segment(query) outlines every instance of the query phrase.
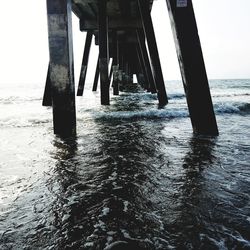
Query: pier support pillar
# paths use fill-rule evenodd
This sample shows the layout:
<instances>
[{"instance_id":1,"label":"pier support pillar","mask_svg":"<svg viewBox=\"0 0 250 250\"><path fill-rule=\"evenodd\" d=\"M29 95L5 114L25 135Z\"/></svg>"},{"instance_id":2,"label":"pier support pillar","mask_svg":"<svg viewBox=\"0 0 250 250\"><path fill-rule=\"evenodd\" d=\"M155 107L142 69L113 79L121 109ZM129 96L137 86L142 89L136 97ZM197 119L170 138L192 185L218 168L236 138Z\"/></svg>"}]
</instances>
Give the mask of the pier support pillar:
<instances>
[{"instance_id":1,"label":"pier support pillar","mask_svg":"<svg viewBox=\"0 0 250 250\"><path fill-rule=\"evenodd\" d=\"M47 72L46 82L45 87L43 99L42 105L45 106L52 106L52 97L51 88L50 73L50 64L49 64Z\"/></svg>"},{"instance_id":2,"label":"pier support pillar","mask_svg":"<svg viewBox=\"0 0 250 250\"><path fill-rule=\"evenodd\" d=\"M148 76L149 82L149 86L150 90L152 93L156 93L157 92L156 89L155 81L152 70L148 54L145 42L145 38L144 34L142 30L137 30L137 37L140 49L142 53L142 57L143 56L146 69Z\"/></svg>"},{"instance_id":3,"label":"pier support pillar","mask_svg":"<svg viewBox=\"0 0 250 250\"><path fill-rule=\"evenodd\" d=\"M109 77L109 85L110 87L112 77L113 75L113 67L114 65L112 60L112 63L110 67L109 75L108 79Z\"/></svg>"},{"instance_id":4,"label":"pier support pillar","mask_svg":"<svg viewBox=\"0 0 250 250\"><path fill-rule=\"evenodd\" d=\"M100 73L99 75L99 55L98 55L96 68L95 73L94 82L93 86L92 91L97 91L97 89L99 77Z\"/></svg>"},{"instance_id":5,"label":"pier support pillar","mask_svg":"<svg viewBox=\"0 0 250 250\"><path fill-rule=\"evenodd\" d=\"M184 1L166 0L170 17L173 34L174 35L176 48L180 67L190 115L194 132L199 134L218 135L218 130L210 93L206 71L196 23L192 2L192 0Z\"/></svg>"},{"instance_id":6,"label":"pier support pillar","mask_svg":"<svg viewBox=\"0 0 250 250\"><path fill-rule=\"evenodd\" d=\"M135 44L134 51L134 55L135 67L137 82L141 87L144 87L144 83L145 85L143 78L142 80L143 76L143 73L141 72L143 72L141 63L138 52L137 46Z\"/></svg>"},{"instance_id":7,"label":"pier support pillar","mask_svg":"<svg viewBox=\"0 0 250 250\"><path fill-rule=\"evenodd\" d=\"M119 67L118 65L114 65L113 68L113 95L119 95Z\"/></svg>"},{"instance_id":8,"label":"pier support pillar","mask_svg":"<svg viewBox=\"0 0 250 250\"><path fill-rule=\"evenodd\" d=\"M71 22L71 0L47 0L48 35L49 39L50 70L50 75L53 113L54 133L63 136L71 136L76 134L76 122L75 99L74 74L73 59L72 23Z\"/></svg>"},{"instance_id":9,"label":"pier support pillar","mask_svg":"<svg viewBox=\"0 0 250 250\"><path fill-rule=\"evenodd\" d=\"M139 45L140 44L136 44L136 51L138 59L138 61L140 66L141 72L140 71L142 77L140 77L140 83L142 83L142 87L148 91L150 91L150 84L148 76L148 73L145 66L145 60L144 62L142 52Z\"/></svg>"},{"instance_id":10,"label":"pier support pillar","mask_svg":"<svg viewBox=\"0 0 250 250\"><path fill-rule=\"evenodd\" d=\"M158 50L155 35L149 7L149 1L147 0L138 0L138 3L144 31L147 41L149 52L151 58L151 62L153 67L158 98L159 102L159 106L161 107L165 106L168 102L167 94L166 93L164 81L160 62Z\"/></svg>"},{"instance_id":11,"label":"pier support pillar","mask_svg":"<svg viewBox=\"0 0 250 250\"><path fill-rule=\"evenodd\" d=\"M84 51L82 62L81 70L80 74L79 83L78 87L77 96L82 96L83 94L86 77L88 64L89 56L91 45L93 35L91 31L88 31L86 37Z\"/></svg>"},{"instance_id":12,"label":"pier support pillar","mask_svg":"<svg viewBox=\"0 0 250 250\"><path fill-rule=\"evenodd\" d=\"M117 34L116 30L115 32L114 30L112 35L113 45L113 81L112 85L113 89L113 95L119 95L119 61L119 42Z\"/></svg>"},{"instance_id":13,"label":"pier support pillar","mask_svg":"<svg viewBox=\"0 0 250 250\"><path fill-rule=\"evenodd\" d=\"M100 74L101 94L101 104L104 105L109 105L110 103L109 88L109 82L108 61L108 51L109 53L108 44L108 29L107 8L107 0L98 0L98 5L99 37L99 68Z\"/></svg>"}]
</instances>

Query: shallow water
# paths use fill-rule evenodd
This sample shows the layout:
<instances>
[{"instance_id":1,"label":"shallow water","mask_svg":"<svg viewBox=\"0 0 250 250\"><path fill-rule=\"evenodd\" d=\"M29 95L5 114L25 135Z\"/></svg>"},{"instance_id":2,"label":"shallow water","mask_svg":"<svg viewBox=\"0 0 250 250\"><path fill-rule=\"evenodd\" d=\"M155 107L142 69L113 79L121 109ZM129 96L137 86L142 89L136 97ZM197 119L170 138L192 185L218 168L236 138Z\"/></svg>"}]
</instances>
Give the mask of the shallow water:
<instances>
[{"instance_id":1,"label":"shallow water","mask_svg":"<svg viewBox=\"0 0 250 250\"><path fill-rule=\"evenodd\" d=\"M23 85L15 85L13 89L1 87L0 114L1 159L0 172L0 249L102 249L117 241L127 242L130 249L250 249L250 172L249 168L250 156L250 124L249 120L250 108L250 80L214 80L210 82L220 135L216 137L193 136L181 83L174 81L165 83L170 97L169 105L164 109L157 109L156 96L148 93L123 93L118 97L112 97L111 106L102 108L99 104L99 93L94 94L87 90L82 98L77 98L77 137L65 141L53 135L50 109L41 107L42 86L30 86L28 94Z\"/></svg>"}]
</instances>

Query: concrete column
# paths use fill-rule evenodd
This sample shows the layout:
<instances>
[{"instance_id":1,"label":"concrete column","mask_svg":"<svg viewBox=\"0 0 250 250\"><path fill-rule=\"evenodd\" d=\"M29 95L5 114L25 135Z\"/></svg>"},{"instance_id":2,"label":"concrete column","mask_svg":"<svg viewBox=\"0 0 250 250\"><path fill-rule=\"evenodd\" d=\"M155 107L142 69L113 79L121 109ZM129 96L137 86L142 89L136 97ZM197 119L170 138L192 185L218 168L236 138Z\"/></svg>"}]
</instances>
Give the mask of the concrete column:
<instances>
[{"instance_id":1,"label":"concrete column","mask_svg":"<svg viewBox=\"0 0 250 250\"><path fill-rule=\"evenodd\" d=\"M108 76L109 80L109 85L110 87L112 77L113 75L113 69L114 63L112 60L112 62L109 73L109 78Z\"/></svg>"},{"instance_id":2,"label":"concrete column","mask_svg":"<svg viewBox=\"0 0 250 250\"><path fill-rule=\"evenodd\" d=\"M173 34L174 35L176 48L180 67L190 115L194 132L199 134L218 135L218 130L210 93L206 71L196 23L192 2L191 0L186 1L166 0L170 17Z\"/></svg>"},{"instance_id":3,"label":"concrete column","mask_svg":"<svg viewBox=\"0 0 250 250\"><path fill-rule=\"evenodd\" d=\"M75 99L74 73L73 58L72 24L71 17L71 0L47 0L47 8L48 28L49 44L50 66L50 76L52 95L53 117L54 129L54 133L63 136L70 136L76 134L76 122Z\"/></svg>"},{"instance_id":4,"label":"concrete column","mask_svg":"<svg viewBox=\"0 0 250 250\"><path fill-rule=\"evenodd\" d=\"M108 62L109 58L108 53L109 52L108 47L108 29L107 8L107 0L98 0L98 9L99 29L99 69L100 73L101 91L101 104L104 105L110 105L109 88L109 81Z\"/></svg>"},{"instance_id":5,"label":"concrete column","mask_svg":"<svg viewBox=\"0 0 250 250\"><path fill-rule=\"evenodd\" d=\"M99 56L98 54L96 69L95 73L94 82L93 86L92 91L96 91L97 89L100 72L99 71Z\"/></svg>"},{"instance_id":6,"label":"concrete column","mask_svg":"<svg viewBox=\"0 0 250 250\"><path fill-rule=\"evenodd\" d=\"M142 87L146 86L145 85L145 83L144 79L141 78L144 78L143 75L142 71L143 73L142 67L138 53L136 47L135 49L135 54L134 58L135 64L135 70L137 81L138 84Z\"/></svg>"},{"instance_id":7,"label":"concrete column","mask_svg":"<svg viewBox=\"0 0 250 250\"><path fill-rule=\"evenodd\" d=\"M142 80L140 81L143 85L143 88L147 90L148 91L150 91L150 84L149 80L148 73L145 66L145 62L143 58L142 52L140 48L139 44L136 44L136 50L141 70L141 74L144 76L139 78Z\"/></svg>"},{"instance_id":8,"label":"concrete column","mask_svg":"<svg viewBox=\"0 0 250 250\"><path fill-rule=\"evenodd\" d=\"M113 81L112 85L113 87L113 95L119 95L119 78L118 80L119 74L118 72L119 68L119 43L116 30L114 31L112 35L113 47Z\"/></svg>"},{"instance_id":9,"label":"concrete column","mask_svg":"<svg viewBox=\"0 0 250 250\"><path fill-rule=\"evenodd\" d=\"M42 105L45 106L52 106L52 97L51 88L50 73L50 63L48 66L46 81L44 93Z\"/></svg>"},{"instance_id":10,"label":"concrete column","mask_svg":"<svg viewBox=\"0 0 250 250\"><path fill-rule=\"evenodd\" d=\"M119 95L119 67L118 65L114 65L113 68L113 95Z\"/></svg>"},{"instance_id":11,"label":"concrete column","mask_svg":"<svg viewBox=\"0 0 250 250\"><path fill-rule=\"evenodd\" d=\"M78 87L77 96L82 96L83 94L85 83L87 71L88 65L89 55L91 46L92 38L93 36L92 31L88 31L86 37L84 51L82 62L81 70L80 74L79 83Z\"/></svg>"},{"instance_id":12,"label":"concrete column","mask_svg":"<svg viewBox=\"0 0 250 250\"><path fill-rule=\"evenodd\" d=\"M149 7L149 1L147 0L138 0L138 3L140 11L143 27L144 31L147 41L149 52L151 59L151 61L154 71L155 80L157 88L157 93L159 102L159 106L161 107L165 106L168 102L167 94L166 93L164 81L160 62L158 50L155 35Z\"/></svg>"},{"instance_id":13,"label":"concrete column","mask_svg":"<svg viewBox=\"0 0 250 250\"><path fill-rule=\"evenodd\" d=\"M152 93L156 93L156 86L154 76L152 70L151 65L148 54L145 42L145 38L144 34L142 30L137 30L137 36L138 42L142 55L143 56L146 69L148 75L149 83L149 88Z\"/></svg>"},{"instance_id":14,"label":"concrete column","mask_svg":"<svg viewBox=\"0 0 250 250\"><path fill-rule=\"evenodd\" d=\"M123 79L124 63L124 42L125 38L126 37L122 36L118 38L118 52L119 50L118 59L118 64L119 66L118 71L117 75L118 73L118 82L119 90L122 90L123 86Z\"/></svg>"}]
</instances>

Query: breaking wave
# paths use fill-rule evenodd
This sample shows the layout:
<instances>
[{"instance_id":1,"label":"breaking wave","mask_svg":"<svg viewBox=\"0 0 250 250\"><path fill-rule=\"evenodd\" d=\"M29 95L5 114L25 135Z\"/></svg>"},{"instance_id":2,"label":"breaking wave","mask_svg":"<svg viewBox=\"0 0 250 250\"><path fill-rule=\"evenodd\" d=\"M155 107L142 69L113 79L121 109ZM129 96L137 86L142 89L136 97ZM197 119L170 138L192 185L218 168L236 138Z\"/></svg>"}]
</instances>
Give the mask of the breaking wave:
<instances>
[{"instance_id":1,"label":"breaking wave","mask_svg":"<svg viewBox=\"0 0 250 250\"><path fill-rule=\"evenodd\" d=\"M250 112L250 103L219 103L221 104L216 104L214 105L215 111L218 114L246 114Z\"/></svg>"},{"instance_id":2,"label":"breaking wave","mask_svg":"<svg viewBox=\"0 0 250 250\"><path fill-rule=\"evenodd\" d=\"M124 111L104 112L98 112L93 114L94 118L101 119L148 119L167 118L177 118L188 117L188 113L187 110L168 110L167 108L163 110L158 110L138 111Z\"/></svg>"}]
</instances>

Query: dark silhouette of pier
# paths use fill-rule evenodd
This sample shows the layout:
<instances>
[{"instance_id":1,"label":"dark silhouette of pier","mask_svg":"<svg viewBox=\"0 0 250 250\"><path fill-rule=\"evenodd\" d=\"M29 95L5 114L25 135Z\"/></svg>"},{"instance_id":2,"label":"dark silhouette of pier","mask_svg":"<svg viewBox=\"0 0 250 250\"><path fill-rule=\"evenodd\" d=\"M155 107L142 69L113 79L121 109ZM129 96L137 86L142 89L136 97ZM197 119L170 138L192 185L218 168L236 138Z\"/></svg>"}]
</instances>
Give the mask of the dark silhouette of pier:
<instances>
[{"instance_id":1,"label":"dark silhouette of pier","mask_svg":"<svg viewBox=\"0 0 250 250\"><path fill-rule=\"evenodd\" d=\"M74 79L74 68L71 15L73 11L79 19L80 31L87 32L79 81L77 91L77 96L83 95L92 39L95 39L95 44L99 46L99 53L93 85L93 91L97 90L99 77L100 81L101 105L110 105L110 88L113 87L113 95L119 95L120 89L133 84L133 76L136 75L138 84L151 93L157 93L160 108L164 107L168 102L157 45L154 29L150 13L153 5L153 0L47 0L48 31L50 59L43 102L43 106L53 106L54 133L63 136L68 136L76 134L75 86ZM178 57L191 120L194 132L199 134L218 135L218 130L213 108L197 27L193 8L192 0L166 0ZM112 58L112 66L109 72L109 63ZM162 28L164 33L164 22Z\"/></svg>"}]
</instances>

